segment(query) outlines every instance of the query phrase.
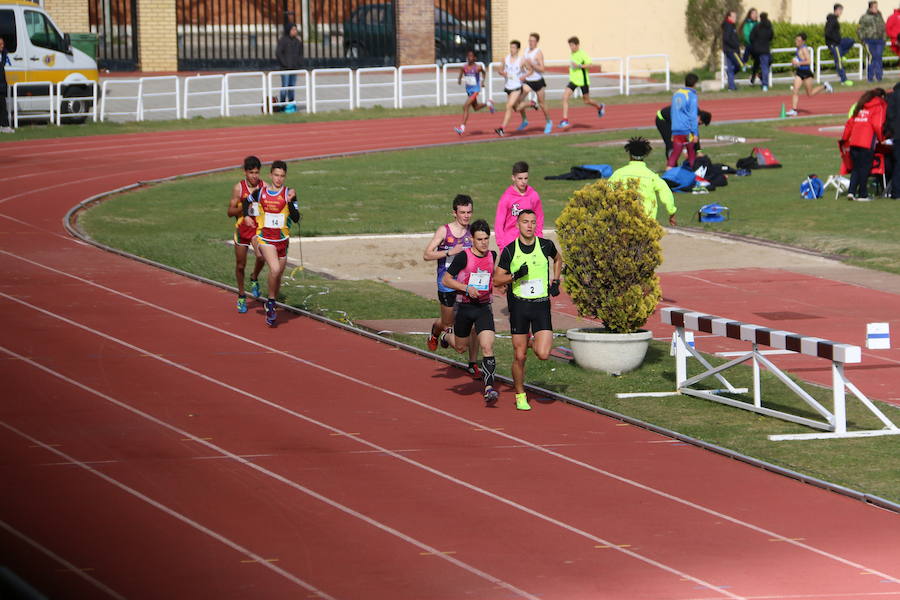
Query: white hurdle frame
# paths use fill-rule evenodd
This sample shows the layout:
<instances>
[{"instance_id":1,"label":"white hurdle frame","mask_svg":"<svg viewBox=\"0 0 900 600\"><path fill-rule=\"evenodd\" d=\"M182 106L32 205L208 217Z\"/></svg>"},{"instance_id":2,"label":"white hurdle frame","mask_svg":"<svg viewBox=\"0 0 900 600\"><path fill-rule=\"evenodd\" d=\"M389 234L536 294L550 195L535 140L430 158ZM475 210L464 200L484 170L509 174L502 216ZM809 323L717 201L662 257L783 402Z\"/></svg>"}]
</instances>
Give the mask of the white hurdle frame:
<instances>
[{"instance_id":1,"label":"white hurdle frame","mask_svg":"<svg viewBox=\"0 0 900 600\"><path fill-rule=\"evenodd\" d=\"M433 93L404 96L409 99L428 98L434 97L434 106L440 106L441 100L441 76L440 67L435 64L423 64L421 65L406 65L398 68L398 107L403 109L404 94L403 90L404 82L404 73L411 71L424 71L433 73L435 89ZM431 82L428 81L419 81L411 83L427 84Z\"/></svg>"},{"instance_id":2,"label":"white hurdle frame","mask_svg":"<svg viewBox=\"0 0 900 600\"><path fill-rule=\"evenodd\" d=\"M184 91L183 114L184 118L190 118L190 111L212 110L219 109L219 116L224 116L225 112L225 102L224 87L225 76L221 74L215 74L213 75L198 75L185 78L184 83ZM191 81L208 81L215 80L219 81L219 90L208 91L190 92ZM190 100L191 96L208 96L211 95L219 95L219 100L218 107L215 105L207 105L195 107L190 107Z\"/></svg>"},{"instance_id":3,"label":"white hurdle frame","mask_svg":"<svg viewBox=\"0 0 900 600\"><path fill-rule=\"evenodd\" d=\"M297 93L302 87L303 93L305 110L308 115L311 111L310 73L306 70L286 70L284 71L272 71L267 73L268 87L266 113L273 114L275 106L284 106L292 103L297 104ZM280 91L289 89L294 91L295 99L292 101L282 101L273 99L276 94L280 97ZM282 86L280 80L281 75L297 75L297 80L294 86ZM278 85L274 84L276 75L279 79ZM302 78L302 84L299 82Z\"/></svg>"},{"instance_id":4,"label":"white hurdle frame","mask_svg":"<svg viewBox=\"0 0 900 600\"><path fill-rule=\"evenodd\" d=\"M661 310L661 321L676 327L676 391L650 394L627 394L620 397L672 395L683 394L713 401L822 430L822 433L769 435L771 441L868 437L888 435L900 435L900 429L865 396L844 374L844 364L861 363L861 351L860 347L739 322L676 307L668 307ZM829 411L767 359L758 348L760 344L832 361L832 389L833 409ZM698 351L688 345L685 338L686 328L719 336L751 342L751 351L714 368ZM823 422L765 407L762 399L760 378L761 366L768 370L809 406L824 418ZM846 419L846 389L885 425L883 429L877 430L848 431ZM747 361L752 361L753 393L753 404L719 395L724 392L735 394L747 392L747 388L734 388L720 373ZM690 387L712 375L725 384L725 389L701 390ZM691 355L707 370L693 377L687 378L687 359ZM766 343L759 341L762 336Z\"/></svg>"},{"instance_id":5,"label":"white hurdle frame","mask_svg":"<svg viewBox=\"0 0 900 600\"><path fill-rule=\"evenodd\" d=\"M351 111L354 107L353 88L353 70L349 68L329 68L325 69L313 69L311 77L311 113L317 113L317 103L346 103ZM347 87L347 97L335 99L323 99L321 100L317 98L319 88L343 88ZM337 75L342 75L347 74L347 82L335 84L317 84L317 79L322 76Z\"/></svg>"},{"instance_id":6,"label":"white hurdle frame","mask_svg":"<svg viewBox=\"0 0 900 600\"><path fill-rule=\"evenodd\" d=\"M55 107L55 93L54 83L47 81L37 81L33 82L13 82L12 89L13 119L13 127L18 129L20 120L40 120L48 118L50 123L54 123ZM20 86L36 86L48 88L49 112L28 114L20 116L18 106L19 91ZM40 96L30 96L30 98L43 98Z\"/></svg>"},{"instance_id":7,"label":"white hurdle frame","mask_svg":"<svg viewBox=\"0 0 900 600\"><path fill-rule=\"evenodd\" d=\"M670 91L671 87L671 73L669 56L666 54L648 54L644 55L630 55L625 58L625 96L630 95L632 89L654 87L664 85L666 91ZM652 59L654 58L660 58L664 59L665 84L653 82L635 84L631 83L631 76L634 72L651 74L655 72L659 72L662 70L644 69L632 69L632 60L637 59Z\"/></svg>"},{"instance_id":8,"label":"white hurdle frame","mask_svg":"<svg viewBox=\"0 0 900 600\"><path fill-rule=\"evenodd\" d=\"M363 102L373 102L378 103L386 100L391 102L391 108L398 108L399 96L398 76L396 67L370 67L357 69L355 81L355 108L361 108ZM391 96L368 98L363 98L363 90L370 88L385 88L390 86ZM393 75L391 81L363 83L364 76L368 74L384 74L386 73Z\"/></svg>"},{"instance_id":9,"label":"white hurdle frame","mask_svg":"<svg viewBox=\"0 0 900 600\"><path fill-rule=\"evenodd\" d=\"M262 114L266 112L267 100L268 93L267 88L267 80L264 72L258 71L253 72L237 72L225 74L222 86L224 109L225 116L231 116L231 108L250 108L255 107L261 109ZM258 102L235 104L231 104L231 92L240 92L251 93L257 91L261 94ZM250 79L248 78L258 79L259 83L259 87L240 88L232 89L230 82L236 79Z\"/></svg>"},{"instance_id":10,"label":"white hurdle frame","mask_svg":"<svg viewBox=\"0 0 900 600\"><path fill-rule=\"evenodd\" d=\"M93 122L97 122L98 107L97 106L97 82L93 81L85 82L58 82L56 86L56 116L55 125L62 125L63 118L71 118L75 117L88 116L92 118ZM63 91L65 87L76 86L87 86L91 87L91 96L78 96L78 98L91 98L91 110L87 112L62 114Z\"/></svg>"}]
</instances>

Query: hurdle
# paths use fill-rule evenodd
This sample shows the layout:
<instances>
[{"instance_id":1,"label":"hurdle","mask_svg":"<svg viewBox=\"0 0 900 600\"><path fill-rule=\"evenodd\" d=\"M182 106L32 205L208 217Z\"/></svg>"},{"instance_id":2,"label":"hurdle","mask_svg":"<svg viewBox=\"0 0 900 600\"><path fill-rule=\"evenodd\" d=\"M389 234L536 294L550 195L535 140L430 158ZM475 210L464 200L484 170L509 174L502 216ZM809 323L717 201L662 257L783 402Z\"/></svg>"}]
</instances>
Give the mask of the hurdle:
<instances>
[{"instance_id":1,"label":"hurdle","mask_svg":"<svg viewBox=\"0 0 900 600\"><path fill-rule=\"evenodd\" d=\"M676 392L713 401L822 430L822 433L769 435L771 441L867 437L900 434L900 429L869 400L845 375L843 365L861 363L861 347L746 323L676 307L668 307L661 310L661 322L676 327ZM832 390L833 406L831 412L789 378L786 374L767 359L759 349L760 345L829 360L832 364ZM687 329L752 343L752 350L714 368L697 350L686 343L685 333ZM822 417L825 421L814 420L764 406L760 383L760 367L764 367ZM847 390L884 424L884 428L877 430L848 431L846 416L846 394ZM735 394L747 392L746 388L735 388L722 376L723 372L747 361L752 361L753 403L721 396L722 391ZM704 390L691 387L712 375L725 384L725 390ZM706 369L701 374L687 378L687 360L690 355Z\"/></svg>"}]
</instances>

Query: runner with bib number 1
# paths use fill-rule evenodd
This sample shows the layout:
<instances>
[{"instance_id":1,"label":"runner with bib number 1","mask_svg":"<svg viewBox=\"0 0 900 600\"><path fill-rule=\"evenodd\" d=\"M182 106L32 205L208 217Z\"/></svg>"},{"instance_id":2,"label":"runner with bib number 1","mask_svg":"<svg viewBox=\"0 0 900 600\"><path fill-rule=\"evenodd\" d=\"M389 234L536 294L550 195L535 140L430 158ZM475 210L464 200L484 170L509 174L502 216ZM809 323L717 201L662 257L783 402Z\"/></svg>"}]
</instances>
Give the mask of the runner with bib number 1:
<instances>
[{"instance_id":1,"label":"runner with bib number 1","mask_svg":"<svg viewBox=\"0 0 900 600\"><path fill-rule=\"evenodd\" d=\"M287 169L285 161L274 161L270 169L271 185L263 183L252 195L243 201L243 215L248 216L256 212L257 233L252 242L257 255L264 259L269 270L268 279L268 298L265 306L266 312L266 324L273 328L276 324L276 299L280 288L282 275L285 268L289 241L289 220L298 223L300 219L295 190L284 186Z\"/></svg>"},{"instance_id":2,"label":"runner with bib number 1","mask_svg":"<svg viewBox=\"0 0 900 600\"><path fill-rule=\"evenodd\" d=\"M530 410L524 387L525 369L529 339L529 334L533 334L533 351L539 360L548 360L552 347L553 335L550 296L558 296L563 261L562 256L553 242L535 235L536 219L534 211L526 209L520 212L517 218L519 237L502 250L494 274L494 285L500 286L508 284L507 296L514 353L512 372L517 410Z\"/></svg>"}]
</instances>

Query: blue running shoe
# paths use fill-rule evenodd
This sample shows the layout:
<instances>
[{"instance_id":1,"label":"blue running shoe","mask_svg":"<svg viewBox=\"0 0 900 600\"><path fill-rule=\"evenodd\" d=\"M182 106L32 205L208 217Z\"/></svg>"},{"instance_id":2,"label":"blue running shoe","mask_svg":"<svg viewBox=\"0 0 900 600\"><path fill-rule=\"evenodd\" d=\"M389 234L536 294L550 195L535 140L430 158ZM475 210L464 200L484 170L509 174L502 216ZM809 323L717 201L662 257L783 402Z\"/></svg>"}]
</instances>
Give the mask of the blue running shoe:
<instances>
[{"instance_id":1,"label":"blue running shoe","mask_svg":"<svg viewBox=\"0 0 900 600\"><path fill-rule=\"evenodd\" d=\"M552 130L553 125L552 121L548 120L546 123L544 130L544 134L550 134Z\"/></svg>"},{"instance_id":2,"label":"blue running shoe","mask_svg":"<svg viewBox=\"0 0 900 600\"><path fill-rule=\"evenodd\" d=\"M499 394L496 390L491 387L486 387L484 393L484 398L486 407L491 407L495 406L499 398Z\"/></svg>"},{"instance_id":3,"label":"blue running shoe","mask_svg":"<svg viewBox=\"0 0 900 600\"><path fill-rule=\"evenodd\" d=\"M528 127L529 123L527 120L523 120L519 126L517 127L517 131L522 131L526 129Z\"/></svg>"},{"instance_id":4,"label":"blue running shoe","mask_svg":"<svg viewBox=\"0 0 900 600\"><path fill-rule=\"evenodd\" d=\"M261 294L260 292L260 288L258 280L251 279L251 284L250 288L251 294L254 298L259 298Z\"/></svg>"},{"instance_id":5,"label":"blue running shoe","mask_svg":"<svg viewBox=\"0 0 900 600\"><path fill-rule=\"evenodd\" d=\"M560 122L558 126L559 129L563 129L569 127L570 124L568 120L564 120Z\"/></svg>"},{"instance_id":6,"label":"blue running shoe","mask_svg":"<svg viewBox=\"0 0 900 600\"><path fill-rule=\"evenodd\" d=\"M276 309L276 305L275 300L269 299L266 303L266 324L270 327L275 327L277 319Z\"/></svg>"},{"instance_id":7,"label":"blue running shoe","mask_svg":"<svg viewBox=\"0 0 900 600\"><path fill-rule=\"evenodd\" d=\"M460 136L462 136L464 133L464 129L461 127L457 127L453 130Z\"/></svg>"},{"instance_id":8,"label":"blue running shoe","mask_svg":"<svg viewBox=\"0 0 900 600\"><path fill-rule=\"evenodd\" d=\"M495 108L494 101L491 99L487 99L486 103L491 114L494 114L496 109Z\"/></svg>"},{"instance_id":9,"label":"blue running shoe","mask_svg":"<svg viewBox=\"0 0 900 600\"><path fill-rule=\"evenodd\" d=\"M601 103L600 105L600 109L598 109L598 117L601 118L605 115L605 104Z\"/></svg>"},{"instance_id":10,"label":"blue running shoe","mask_svg":"<svg viewBox=\"0 0 900 600\"><path fill-rule=\"evenodd\" d=\"M237 302L237 309L238 313L242 314L247 312L248 308L247 309L246 297L238 297Z\"/></svg>"}]
</instances>

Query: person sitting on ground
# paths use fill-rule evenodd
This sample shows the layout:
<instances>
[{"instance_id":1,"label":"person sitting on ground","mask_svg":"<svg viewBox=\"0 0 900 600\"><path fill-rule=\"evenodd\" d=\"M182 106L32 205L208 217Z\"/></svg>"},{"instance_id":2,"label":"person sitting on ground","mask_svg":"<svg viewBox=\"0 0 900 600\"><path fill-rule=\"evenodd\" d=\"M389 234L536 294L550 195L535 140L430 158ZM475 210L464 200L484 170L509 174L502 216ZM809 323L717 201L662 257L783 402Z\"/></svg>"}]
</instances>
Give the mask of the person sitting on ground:
<instances>
[{"instance_id":1,"label":"person sitting on ground","mask_svg":"<svg viewBox=\"0 0 900 600\"><path fill-rule=\"evenodd\" d=\"M852 166L848 199L863 202L869 201L867 187L869 175L872 168L876 143L884 141L884 129L886 110L885 91L881 88L874 88L862 94L851 117L847 122L841 137L842 144L849 147Z\"/></svg>"},{"instance_id":2,"label":"person sitting on ground","mask_svg":"<svg viewBox=\"0 0 900 600\"><path fill-rule=\"evenodd\" d=\"M629 163L615 171L609 179L610 183L626 183L633 180L637 182L637 189L643 200L643 207L646 215L655 220L657 219L658 206L660 202L664 204L669 214L669 225L677 226L675 215L677 209L672 191L662 178L646 166L645 161L652 149L650 142L642 137L635 137L628 140L624 148L630 159Z\"/></svg>"}]
</instances>

